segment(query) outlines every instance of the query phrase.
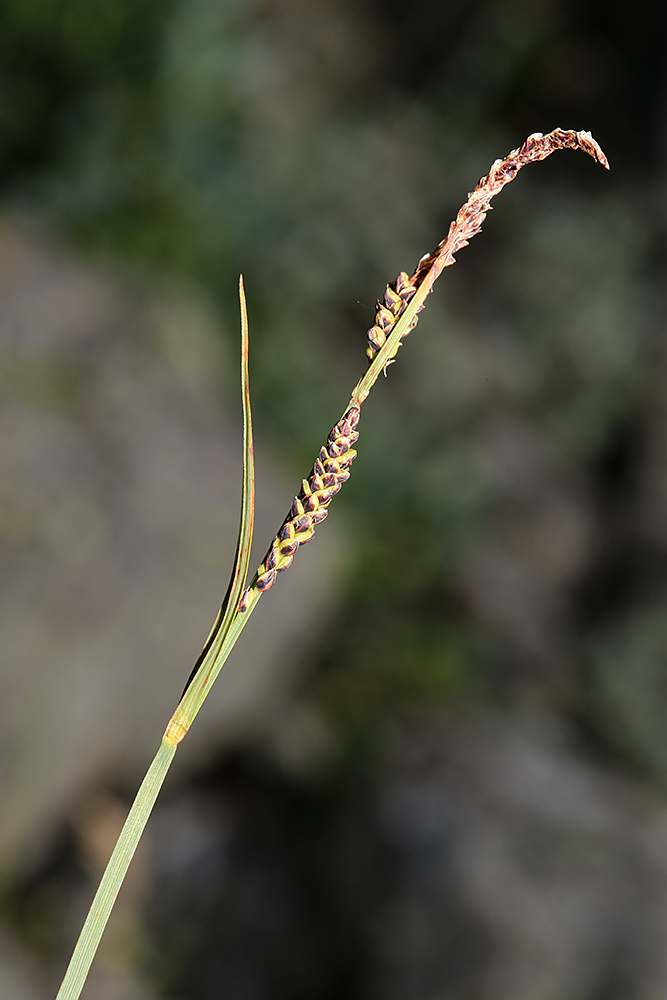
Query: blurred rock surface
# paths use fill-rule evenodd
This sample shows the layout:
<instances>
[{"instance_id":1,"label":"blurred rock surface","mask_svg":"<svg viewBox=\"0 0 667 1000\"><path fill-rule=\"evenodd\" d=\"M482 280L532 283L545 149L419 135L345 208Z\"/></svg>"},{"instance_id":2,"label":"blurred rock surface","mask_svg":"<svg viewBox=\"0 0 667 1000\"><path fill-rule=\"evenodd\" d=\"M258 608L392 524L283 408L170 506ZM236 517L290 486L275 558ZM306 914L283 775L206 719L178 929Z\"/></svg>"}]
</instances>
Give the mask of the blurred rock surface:
<instances>
[{"instance_id":1,"label":"blurred rock surface","mask_svg":"<svg viewBox=\"0 0 667 1000\"><path fill-rule=\"evenodd\" d=\"M574 997L623 997L652 1000L667 993L667 800L608 766L584 759L575 731L535 706L512 719L485 712L419 713L387 734L390 751L371 774L349 776L343 788L317 789L292 780L251 753L224 758L158 807L153 828L155 881L148 912L153 966L167 996L209 997L334 998L350 994L370 1000L570 1000Z\"/></svg>"},{"instance_id":2,"label":"blurred rock surface","mask_svg":"<svg viewBox=\"0 0 667 1000\"><path fill-rule=\"evenodd\" d=\"M522 1000L625 996L647 1000L667 993L667 802L606 768L584 760L573 736L562 723L534 712L528 725L484 718L422 724L405 733L381 802L383 827L395 849L393 884L384 906L393 915L384 973L375 995L387 998L474 997L484 1000Z\"/></svg>"},{"instance_id":3,"label":"blurred rock surface","mask_svg":"<svg viewBox=\"0 0 667 1000\"><path fill-rule=\"evenodd\" d=\"M0 855L8 869L48 839L73 797L103 774L136 782L151 758L225 592L236 540L239 504L242 426L239 400L221 401L221 385L236 386L236 358L224 358L213 308L182 288L136 289L73 256L23 223L0 219L0 684L0 777L3 805L0 817ZM181 752L181 766L189 767L211 745L277 728L288 705L298 649L325 611L343 550L332 519L258 611L197 722L192 748ZM283 517L299 477L262 456L260 446L256 530L259 547L266 546Z\"/></svg>"}]
</instances>

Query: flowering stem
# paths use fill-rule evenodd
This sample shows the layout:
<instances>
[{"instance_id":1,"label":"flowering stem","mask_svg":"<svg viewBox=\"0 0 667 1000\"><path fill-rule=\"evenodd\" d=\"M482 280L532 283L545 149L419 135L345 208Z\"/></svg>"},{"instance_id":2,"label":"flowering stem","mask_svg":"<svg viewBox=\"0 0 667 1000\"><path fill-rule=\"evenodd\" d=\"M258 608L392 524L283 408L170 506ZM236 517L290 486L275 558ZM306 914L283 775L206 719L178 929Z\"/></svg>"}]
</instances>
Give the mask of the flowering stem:
<instances>
[{"instance_id":1,"label":"flowering stem","mask_svg":"<svg viewBox=\"0 0 667 1000\"><path fill-rule=\"evenodd\" d=\"M263 592L275 583L276 575L289 567L299 546L312 539L316 525L327 516L330 501L346 480L354 457L360 408L378 377L394 360L403 339L415 326L426 299L441 271L455 262L454 256L481 228L493 198L525 164L539 160L562 148L582 149L608 169L607 158L589 133L557 129L548 135L534 134L503 160L496 160L488 174L481 179L451 225L447 236L432 253L422 258L411 278L402 272L377 305L375 324L368 333L370 367L355 388L345 412L331 432L299 494L294 498L290 510L249 586L244 590L248 570L254 511L254 473L248 373L248 328L242 278L240 284L242 327L241 375L244 423L244 453L242 507L236 556L228 592L156 755L136 797L93 902L56 1000L78 1000L109 914L179 742L184 738Z\"/></svg>"}]
</instances>

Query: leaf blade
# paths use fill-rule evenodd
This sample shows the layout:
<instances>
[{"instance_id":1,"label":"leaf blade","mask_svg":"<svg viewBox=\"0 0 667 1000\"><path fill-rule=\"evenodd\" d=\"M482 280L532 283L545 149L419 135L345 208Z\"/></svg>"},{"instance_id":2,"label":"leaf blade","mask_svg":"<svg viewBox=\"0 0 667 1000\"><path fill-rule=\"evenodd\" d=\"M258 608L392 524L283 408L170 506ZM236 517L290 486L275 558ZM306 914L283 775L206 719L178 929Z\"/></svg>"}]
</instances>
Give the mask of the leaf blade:
<instances>
[{"instance_id":1,"label":"leaf blade","mask_svg":"<svg viewBox=\"0 0 667 1000\"><path fill-rule=\"evenodd\" d=\"M243 418L243 463L241 509L238 537L233 568L226 594L215 622L185 686L181 700L181 709L184 710L183 701L195 684L203 693L208 685L216 663L217 656L236 612L247 579L254 527L255 499L254 448L253 442L252 418L249 383L249 332L246 300L242 274L239 279L239 294L241 318L241 383Z\"/></svg>"}]
</instances>

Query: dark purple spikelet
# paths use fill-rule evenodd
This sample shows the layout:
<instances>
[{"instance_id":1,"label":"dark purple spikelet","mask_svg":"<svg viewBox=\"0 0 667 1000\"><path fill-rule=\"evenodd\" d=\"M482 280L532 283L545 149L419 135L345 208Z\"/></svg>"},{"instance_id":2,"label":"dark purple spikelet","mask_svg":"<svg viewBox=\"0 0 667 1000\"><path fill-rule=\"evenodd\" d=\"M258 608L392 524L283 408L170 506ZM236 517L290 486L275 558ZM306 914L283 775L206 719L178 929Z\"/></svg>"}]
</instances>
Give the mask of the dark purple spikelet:
<instances>
[{"instance_id":1,"label":"dark purple spikelet","mask_svg":"<svg viewBox=\"0 0 667 1000\"><path fill-rule=\"evenodd\" d=\"M265 558L257 571L255 588L262 593L272 587L278 573L282 572L290 566L298 548L312 539L316 525L325 519L328 513L328 505L350 475L349 467L357 454L353 447L359 436L357 429L360 413L359 406L352 406L330 432L326 445L322 447L309 478L303 481L301 490L292 502L288 515L273 540ZM239 611L244 612L249 607L251 587L244 591L239 604Z\"/></svg>"}]
</instances>

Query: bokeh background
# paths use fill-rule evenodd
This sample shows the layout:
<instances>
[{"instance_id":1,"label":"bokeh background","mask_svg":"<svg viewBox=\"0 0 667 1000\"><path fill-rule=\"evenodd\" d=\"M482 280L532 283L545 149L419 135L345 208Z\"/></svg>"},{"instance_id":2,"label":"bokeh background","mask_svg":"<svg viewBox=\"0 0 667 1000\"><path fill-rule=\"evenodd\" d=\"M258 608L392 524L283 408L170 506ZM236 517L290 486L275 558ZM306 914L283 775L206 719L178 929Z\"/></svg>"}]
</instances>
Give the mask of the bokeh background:
<instances>
[{"instance_id":1,"label":"bokeh background","mask_svg":"<svg viewBox=\"0 0 667 1000\"><path fill-rule=\"evenodd\" d=\"M476 179L532 131L590 129L611 160L609 175L582 154L564 152L526 170L497 200L483 231L441 278L416 329L364 407L355 472L314 541L263 600L175 762L84 994L94 1000L649 1000L667 994L667 61L667 8L655 3L584 0L158 0L5 0L0 12L0 992L5 1000L53 997L116 833L224 593L235 541L241 456L236 285L242 270L250 304L252 389L258 454L257 562L365 365L365 333L385 285L436 245Z\"/></svg>"}]
</instances>

